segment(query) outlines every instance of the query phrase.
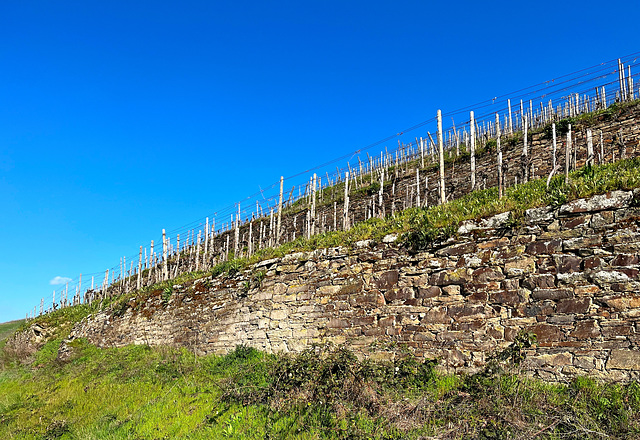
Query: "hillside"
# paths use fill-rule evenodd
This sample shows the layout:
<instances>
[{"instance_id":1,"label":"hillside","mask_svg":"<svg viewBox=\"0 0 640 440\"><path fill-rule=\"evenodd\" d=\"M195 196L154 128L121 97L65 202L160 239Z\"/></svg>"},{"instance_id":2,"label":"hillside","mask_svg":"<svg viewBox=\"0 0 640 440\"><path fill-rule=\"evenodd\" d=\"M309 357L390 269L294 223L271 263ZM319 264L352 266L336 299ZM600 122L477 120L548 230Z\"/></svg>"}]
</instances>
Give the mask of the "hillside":
<instances>
[{"instance_id":1,"label":"hillside","mask_svg":"<svg viewBox=\"0 0 640 440\"><path fill-rule=\"evenodd\" d=\"M580 130L571 173L554 176L550 169L550 137L544 127L530 135L534 179L491 188L497 172L490 139L476 155L487 187L470 192L462 183L468 177L469 155L447 156L447 165L460 171L447 183L455 199L435 206L428 191L422 204L412 188L416 173L435 180L436 165L410 158L353 181L347 228L329 227L345 182L324 190L316 205L310 198L297 201L283 211L285 242L277 247L265 234L252 250L251 222L212 238L211 254L193 244L141 273L139 290L135 274L33 319L0 325L0 438L37 439L277 438L318 439L627 439L640 437L640 321L640 163L637 101L569 119ZM603 152L597 164L587 163L585 129L602 130ZM503 150L516 177L521 134L515 133ZM312 213L321 221L310 235ZM239 243L237 255L229 250L233 240ZM378 208L373 201L379 193L385 196ZM375 178L387 179L377 188Z\"/></svg>"},{"instance_id":2,"label":"hillside","mask_svg":"<svg viewBox=\"0 0 640 440\"><path fill-rule=\"evenodd\" d=\"M4 346L6 339L12 334L23 324L24 320L18 320L2 323L0 323L0 349Z\"/></svg>"},{"instance_id":3,"label":"hillside","mask_svg":"<svg viewBox=\"0 0 640 440\"><path fill-rule=\"evenodd\" d=\"M36 319L31 325L37 324L49 340L25 358L29 363L22 365L4 349L5 368L0 375L0 435L4 438L297 438L384 439L541 438L637 438L640 434L640 387L636 379L615 386L580 376L554 384L531 378L527 358L541 342L532 333L523 333L487 355L485 365L468 374L449 374L437 365L445 360L416 356L401 345L378 345L378 352L392 351L398 354L388 360L360 359L344 346L313 346L296 354L269 354L241 345L226 355L197 356L185 349L141 345L99 349L81 337L64 343L73 325L91 313L105 314L118 322L144 303L170 306L180 295L173 290L178 282L193 288L192 299L200 295L194 280L218 279L226 285L232 280L253 279L245 294L254 295L273 273L256 277L247 260L235 260L210 270L108 301L66 308ZM597 194L640 187L640 161L628 160L574 172L568 187L557 177L547 188L543 180L517 186L501 199L491 190L479 191L457 202L424 210L408 210L390 218L366 222L351 229L302 241L271 251L272 256L339 243L358 249L357 243L396 234L407 249L424 249L462 234L460 223L510 210L509 227L517 230L526 210L551 203L566 205Z\"/></svg>"}]
</instances>

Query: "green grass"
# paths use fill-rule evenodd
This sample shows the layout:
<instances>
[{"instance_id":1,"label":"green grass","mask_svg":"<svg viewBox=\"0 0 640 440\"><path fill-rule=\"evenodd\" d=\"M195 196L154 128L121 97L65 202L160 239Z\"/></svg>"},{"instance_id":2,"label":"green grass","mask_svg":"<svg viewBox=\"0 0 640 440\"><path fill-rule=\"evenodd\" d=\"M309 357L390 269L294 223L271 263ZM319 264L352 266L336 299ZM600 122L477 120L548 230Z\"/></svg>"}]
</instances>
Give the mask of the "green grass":
<instances>
[{"instance_id":1,"label":"green grass","mask_svg":"<svg viewBox=\"0 0 640 440\"><path fill-rule=\"evenodd\" d=\"M17 321L12 321L0 324L0 350L4 346L8 337L13 334L16 330L22 326L24 320L15 320Z\"/></svg>"},{"instance_id":2,"label":"green grass","mask_svg":"<svg viewBox=\"0 0 640 440\"><path fill-rule=\"evenodd\" d=\"M227 355L197 357L186 350L162 347L132 346L115 349L99 349L82 340L73 341L73 358L62 364L55 357L61 340L51 340L38 354L36 364L0 370L0 439L152 439L173 438L196 439L423 439L428 436L451 439L511 439L521 435L543 439L597 439L606 434L613 439L639 438L640 432L640 386L637 382L627 385L607 385L583 377L565 385L549 384L517 374L514 366L503 364L503 368L468 376L441 375L434 371L435 361L422 362L407 354L393 363L361 361L343 347L317 346L297 355L272 355L241 346Z\"/></svg>"}]
</instances>

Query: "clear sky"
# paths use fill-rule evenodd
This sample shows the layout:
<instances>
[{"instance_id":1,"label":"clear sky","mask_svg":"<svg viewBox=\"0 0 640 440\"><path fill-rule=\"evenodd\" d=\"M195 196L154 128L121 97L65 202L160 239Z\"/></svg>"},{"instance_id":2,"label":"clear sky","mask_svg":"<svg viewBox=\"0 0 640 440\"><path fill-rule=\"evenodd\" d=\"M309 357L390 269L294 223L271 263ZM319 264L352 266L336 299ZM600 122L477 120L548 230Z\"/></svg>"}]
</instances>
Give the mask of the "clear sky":
<instances>
[{"instance_id":1,"label":"clear sky","mask_svg":"<svg viewBox=\"0 0 640 440\"><path fill-rule=\"evenodd\" d=\"M139 246L159 237L162 229L173 230L217 212L279 180L353 151L434 116L437 109L456 109L640 50L637 28L640 3L635 1L605 5L592 1L482 2L372 1L117 1L39 1L0 2L0 322L20 318L43 298L50 304L54 280L94 274L119 264L119 257L135 255Z\"/></svg>"}]
</instances>

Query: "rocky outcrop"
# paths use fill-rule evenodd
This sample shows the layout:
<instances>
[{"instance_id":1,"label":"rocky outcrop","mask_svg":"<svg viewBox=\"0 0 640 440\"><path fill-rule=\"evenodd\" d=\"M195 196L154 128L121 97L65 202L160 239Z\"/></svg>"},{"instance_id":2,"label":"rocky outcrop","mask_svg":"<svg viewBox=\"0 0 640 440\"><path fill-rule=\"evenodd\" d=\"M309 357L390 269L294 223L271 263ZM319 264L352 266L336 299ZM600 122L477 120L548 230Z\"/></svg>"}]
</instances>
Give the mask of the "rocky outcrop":
<instances>
[{"instance_id":1,"label":"rocky outcrop","mask_svg":"<svg viewBox=\"0 0 640 440\"><path fill-rule=\"evenodd\" d=\"M72 337L83 337L102 347L130 344L168 344L188 347L198 353L227 352L240 343L269 351L298 351L312 343L328 341L347 345L362 355L390 359L402 345L410 347L419 357L440 359L440 366L446 370L472 372L482 368L490 354L509 345L522 330L535 332L538 344L528 353L526 366L531 373L550 380L561 380L578 375L590 375L623 382L640 376L640 193L620 191L571 202L556 209L544 208L528 210L518 229L508 229L507 214L462 224L456 238L416 253L397 245L394 236L377 243L363 240L351 249L340 247L293 254L263 262L237 276L200 279L187 285L174 285L172 291L156 291L115 310L102 312L81 322L72 332Z\"/></svg>"}]
</instances>

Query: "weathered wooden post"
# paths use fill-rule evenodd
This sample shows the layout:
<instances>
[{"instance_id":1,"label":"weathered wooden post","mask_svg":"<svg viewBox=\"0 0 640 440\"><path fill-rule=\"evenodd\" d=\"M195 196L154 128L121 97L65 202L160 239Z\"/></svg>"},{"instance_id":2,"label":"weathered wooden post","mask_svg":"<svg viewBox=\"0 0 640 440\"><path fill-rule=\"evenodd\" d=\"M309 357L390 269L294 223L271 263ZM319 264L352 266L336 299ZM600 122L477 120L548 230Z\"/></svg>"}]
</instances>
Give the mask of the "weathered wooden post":
<instances>
[{"instance_id":1,"label":"weathered wooden post","mask_svg":"<svg viewBox=\"0 0 640 440\"><path fill-rule=\"evenodd\" d=\"M572 146L571 145L572 141L571 130L571 124L569 124L568 129L566 141L565 156L565 184L568 184L569 180L569 172L571 157L571 150Z\"/></svg>"},{"instance_id":2,"label":"weathered wooden post","mask_svg":"<svg viewBox=\"0 0 640 440\"><path fill-rule=\"evenodd\" d=\"M312 199L310 215L310 236L315 235L316 231L316 198L317 176L315 172L313 176L312 189ZM360 162L360 170L362 170L362 165Z\"/></svg>"},{"instance_id":3,"label":"weathered wooden post","mask_svg":"<svg viewBox=\"0 0 640 440\"><path fill-rule=\"evenodd\" d=\"M552 169L555 169L556 167L557 144L556 133L556 126L554 121L552 124Z\"/></svg>"},{"instance_id":4,"label":"weathered wooden post","mask_svg":"<svg viewBox=\"0 0 640 440\"><path fill-rule=\"evenodd\" d=\"M168 268L167 255L167 251L166 234L165 229L162 230L163 244L163 280L167 281L168 277Z\"/></svg>"},{"instance_id":5,"label":"weathered wooden post","mask_svg":"<svg viewBox=\"0 0 640 440\"><path fill-rule=\"evenodd\" d=\"M592 135L592 130L587 128L586 132L587 144L587 154L586 165L588 166L592 166L594 162L594 153Z\"/></svg>"},{"instance_id":6,"label":"weathered wooden post","mask_svg":"<svg viewBox=\"0 0 640 440\"><path fill-rule=\"evenodd\" d=\"M142 246L140 246L139 255L138 271L137 276L137 282L136 287L137 285L137 290L140 290L141 288L141 282L142 262Z\"/></svg>"},{"instance_id":7,"label":"weathered wooden post","mask_svg":"<svg viewBox=\"0 0 640 440\"><path fill-rule=\"evenodd\" d=\"M276 245L280 244L282 231L281 230L281 217L283 201L283 186L284 178L285 177L281 176L280 183L280 188L278 208L277 225L277 230Z\"/></svg>"},{"instance_id":8,"label":"weathered wooden post","mask_svg":"<svg viewBox=\"0 0 640 440\"><path fill-rule=\"evenodd\" d=\"M474 116L474 112L472 110L470 113L470 171L471 175L470 177L471 187L471 191L475 190L476 184L476 172L475 153L476 131Z\"/></svg>"},{"instance_id":9,"label":"weathered wooden post","mask_svg":"<svg viewBox=\"0 0 640 440\"><path fill-rule=\"evenodd\" d=\"M438 133L437 135L438 139L439 157L440 179L440 203L443 204L446 202L444 173L445 173L444 162L444 148L443 144L442 123L442 119L441 110L437 110L437 123Z\"/></svg>"},{"instance_id":10,"label":"weathered wooden post","mask_svg":"<svg viewBox=\"0 0 640 440\"><path fill-rule=\"evenodd\" d=\"M513 131L512 116L511 103L509 98L508 100L508 121L509 135L513 135Z\"/></svg>"},{"instance_id":11,"label":"weathered wooden post","mask_svg":"<svg viewBox=\"0 0 640 440\"><path fill-rule=\"evenodd\" d=\"M198 271L200 267L200 251L201 235L201 231L199 230L198 232L196 250L195 257L196 263L195 265L196 269L194 270Z\"/></svg>"},{"instance_id":12,"label":"weathered wooden post","mask_svg":"<svg viewBox=\"0 0 640 440\"><path fill-rule=\"evenodd\" d=\"M238 258L240 234L240 202L238 202L238 211L236 215L235 227L234 236L234 258Z\"/></svg>"},{"instance_id":13,"label":"weathered wooden post","mask_svg":"<svg viewBox=\"0 0 640 440\"><path fill-rule=\"evenodd\" d=\"M379 202L379 216L380 218L384 218L384 205L383 201L384 181L384 170L383 168L380 174L380 180L379 199L378 204Z\"/></svg>"},{"instance_id":14,"label":"weathered wooden post","mask_svg":"<svg viewBox=\"0 0 640 440\"><path fill-rule=\"evenodd\" d=\"M253 232L253 216L249 224L249 230L248 249L248 257L251 257L253 253L253 236L252 238Z\"/></svg>"},{"instance_id":15,"label":"weathered wooden post","mask_svg":"<svg viewBox=\"0 0 640 440\"><path fill-rule=\"evenodd\" d=\"M209 241L209 219L210 218L206 217L205 229L204 234L204 254L203 261L204 269L206 269L207 268L205 264L208 259Z\"/></svg>"},{"instance_id":16,"label":"weathered wooden post","mask_svg":"<svg viewBox=\"0 0 640 440\"><path fill-rule=\"evenodd\" d=\"M521 161L522 161L523 183L528 182L529 173L528 154L528 145L527 141L528 133L528 124L527 115L524 115L522 119L523 129L523 147Z\"/></svg>"},{"instance_id":17,"label":"weathered wooden post","mask_svg":"<svg viewBox=\"0 0 640 440\"><path fill-rule=\"evenodd\" d=\"M416 205L417 207L421 207L420 190L420 179L419 168L416 168Z\"/></svg>"},{"instance_id":18,"label":"weathered wooden post","mask_svg":"<svg viewBox=\"0 0 640 440\"><path fill-rule=\"evenodd\" d=\"M500 119L498 113L495 114L496 124L495 123L496 131L496 139L497 161L497 174L499 198L502 198L503 194L503 176L502 178L503 170L502 161L501 140Z\"/></svg>"},{"instance_id":19,"label":"weathered wooden post","mask_svg":"<svg viewBox=\"0 0 640 440\"><path fill-rule=\"evenodd\" d=\"M344 195L343 218L343 230L349 230L348 210L349 212L349 172L345 172L345 182Z\"/></svg>"}]
</instances>

